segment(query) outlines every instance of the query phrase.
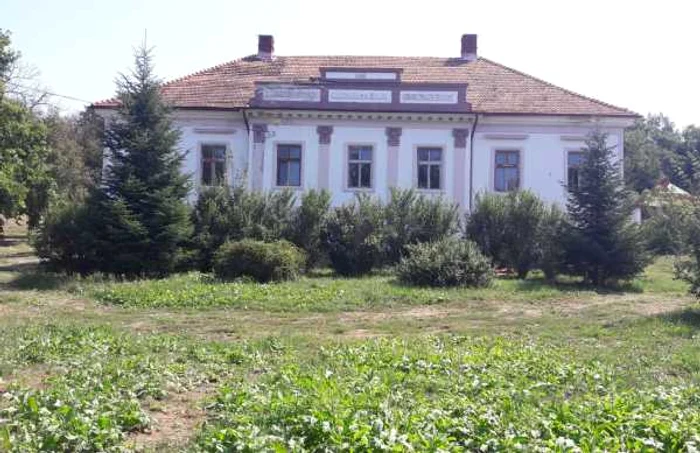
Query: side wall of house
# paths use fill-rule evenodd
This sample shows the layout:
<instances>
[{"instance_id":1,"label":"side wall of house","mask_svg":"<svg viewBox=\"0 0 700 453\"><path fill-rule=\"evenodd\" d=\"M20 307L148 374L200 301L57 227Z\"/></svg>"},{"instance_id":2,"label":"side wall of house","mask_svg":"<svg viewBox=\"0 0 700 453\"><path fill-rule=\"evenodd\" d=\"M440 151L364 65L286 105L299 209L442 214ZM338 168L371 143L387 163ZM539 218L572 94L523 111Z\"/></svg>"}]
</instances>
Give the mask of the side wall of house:
<instances>
[{"instance_id":1,"label":"side wall of house","mask_svg":"<svg viewBox=\"0 0 700 453\"><path fill-rule=\"evenodd\" d=\"M442 148L441 190L422 191L432 196L442 196L460 203L465 211L469 206L470 173L473 177L472 195L494 190L495 152L499 150L517 150L520 154L520 187L533 191L546 201L564 204L566 199L567 152L582 149L586 135L597 126L609 134L609 144L615 148L619 160L623 154L623 124L619 120L611 122L572 121L513 118L480 118L474 137L473 147L470 141L472 123L411 122L352 120L289 119L280 121L266 121L260 117L246 124L238 112L224 114L180 115L175 123L182 131L181 145L187 156L183 170L193 175L194 199L201 180L201 144L221 144L227 147L227 168L230 184L244 184L248 187L260 187L265 190L276 190L276 152L278 144L299 144L302 150L301 190L329 188L333 195L333 204L338 205L353 199L357 190L348 189L348 147L352 145L372 145L372 189L364 191L386 199L391 185L403 188L417 187L417 148L421 146ZM324 144L319 136L318 125L333 126L329 142ZM401 128L398 143L389 139L387 128ZM455 137L455 129L467 130L466 140L459 144ZM256 139L252 126L257 124L267 127ZM472 161L475 171L468 171ZM256 168L262 168L262 178Z\"/></svg>"}]
</instances>

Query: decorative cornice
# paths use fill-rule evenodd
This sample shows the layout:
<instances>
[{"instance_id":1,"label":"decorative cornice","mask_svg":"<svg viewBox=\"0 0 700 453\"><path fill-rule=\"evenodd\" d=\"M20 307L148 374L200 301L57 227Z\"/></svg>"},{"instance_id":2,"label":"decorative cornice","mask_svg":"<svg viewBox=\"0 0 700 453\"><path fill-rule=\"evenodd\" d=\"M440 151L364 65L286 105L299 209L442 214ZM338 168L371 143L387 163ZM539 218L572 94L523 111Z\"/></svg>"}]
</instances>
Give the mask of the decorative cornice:
<instances>
[{"instance_id":1,"label":"decorative cornice","mask_svg":"<svg viewBox=\"0 0 700 453\"><path fill-rule=\"evenodd\" d=\"M326 145L330 144L331 138L333 131L333 126L325 125L317 125L317 131L319 138L319 145Z\"/></svg>"},{"instance_id":2,"label":"decorative cornice","mask_svg":"<svg viewBox=\"0 0 700 453\"><path fill-rule=\"evenodd\" d=\"M467 138L469 133L469 129L465 128L453 128L454 146L456 148L466 148Z\"/></svg>"},{"instance_id":3,"label":"decorative cornice","mask_svg":"<svg viewBox=\"0 0 700 453\"><path fill-rule=\"evenodd\" d=\"M402 134L402 128L398 127L387 127L386 130L387 142L388 146L400 146L400 138Z\"/></svg>"},{"instance_id":4,"label":"decorative cornice","mask_svg":"<svg viewBox=\"0 0 700 453\"><path fill-rule=\"evenodd\" d=\"M483 134L483 138L493 140L525 140L530 136L527 134L517 134L495 133L487 133Z\"/></svg>"},{"instance_id":5,"label":"decorative cornice","mask_svg":"<svg viewBox=\"0 0 700 453\"><path fill-rule=\"evenodd\" d=\"M195 133L205 134L220 135L231 135L236 133L236 128L212 127L195 127L194 130Z\"/></svg>"},{"instance_id":6,"label":"decorative cornice","mask_svg":"<svg viewBox=\"0 0 700 453\"><path fill-rule=\"evenodd\" d=\"M442 114L427 113L365 112L355 111L351 112L310 110L259 109L252 109L247 112L250 118L268 119L273 121L286 120L321 120L318 122L337 121L391 121L409 122L448 123L458 124L471 123L474 121L474 114L469 114L441 113Z\"/></svg>"},{"instance_id":7,"label":"decorative cornice","mask_svg":"<svg viewBox=\"0 0 700 453\"><path fill-rule=\"evenodd\" d=\"M266 139L268 129L267 124L253 124L252 129L254 133L254 143L264 144Z\"/></svg>"}]
</instances>

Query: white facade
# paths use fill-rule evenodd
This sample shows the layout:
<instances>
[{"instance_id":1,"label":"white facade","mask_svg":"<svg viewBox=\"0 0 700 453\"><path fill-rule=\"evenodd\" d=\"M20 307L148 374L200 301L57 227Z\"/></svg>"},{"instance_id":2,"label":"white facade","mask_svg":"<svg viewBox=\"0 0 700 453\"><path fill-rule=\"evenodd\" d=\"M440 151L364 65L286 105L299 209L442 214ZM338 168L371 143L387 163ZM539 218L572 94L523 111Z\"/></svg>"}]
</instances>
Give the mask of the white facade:
<instances>
[{"instance_id":1,"label":"white facade","mask_svg":"<svg viewBox=\"0 0 700 453\"><path fill-rule=\"evenodd\" d=\"M391 186L416 189L420 192L443 197L458 203L463 210L469 210L471 200L480 192L495 191L495 152L500 151L519 151L518 169L521 189L529 189L546 201L564 205L566 197L567 152L581 150L586 135L597 127L608 134L609 144L615 147L618 160L623 157L623 132L632 120L623 118L608 118L537 116L489 116L469 114L428 114L410 115L355 113L249 111L245 113L238 111L177 111L175 124L182 131L181 146L187 153L183 171L192 175L194 182L193 201L202 186L202 145L224 145L226 149L226 178L229 185L243 184L252 189L277 190L277 145L299 145L301 149L301 185L290 188L298 191L326 188L332 192L332 204L337 205L353 200L356 192L367 192L386 200ZM372 146L371 188L353 189L348 187L348 147L354 145ZM440 176L440 189L419 189L417 174L417 149L424 146L441 149ZM399 146L389 144L386 128L400 128ZM317 126L332 126L329 143L323 145ZM459 144L455 138L453 129L466 130L466 140ZM256 140L254 125L263 125L267 131Z\"/></svg>"}]
</instances>

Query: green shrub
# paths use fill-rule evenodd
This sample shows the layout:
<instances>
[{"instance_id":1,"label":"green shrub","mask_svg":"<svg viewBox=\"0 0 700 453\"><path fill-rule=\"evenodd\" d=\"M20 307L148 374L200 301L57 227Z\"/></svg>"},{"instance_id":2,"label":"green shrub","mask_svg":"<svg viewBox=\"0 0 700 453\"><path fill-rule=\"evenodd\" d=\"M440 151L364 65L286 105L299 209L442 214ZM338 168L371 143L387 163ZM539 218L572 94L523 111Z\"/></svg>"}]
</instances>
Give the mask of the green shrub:
<instances>
[{"instance_id":1,"label":"green shrub","mask_svg":"<svg viewBox=\"0 0 700 453\"><path fill-rule=\"evenodd\" d=\"M565 258L565 252L566 214L554 204L545 209L538 236L539 262L538 266L543 272L548 280L553 281L558 273L563 269Z\"/></svg>"},{"instance_id":2,"label":"green shrub","mask_svg":"<svg viewBox=\"0 0 700 453\"><path fill-rule=\"evenodd\" d=\"M651 209L645 217L641 229L648 250L655 255L676 255L688 252L688 247L691 233L692 213L692 206L688 203L670 203L660 207Z\"/></svg>"},{"instance_id":3,"label":"green shrub","mask_svg":"<svg viewBox=\"0 0 700 453\"><path fill-rule=\"evenodd\" d=\"M368 273L380 263L382 250L381 232L383 221L383 206L379 201L365 194L360 194L354 202L335 208L331 213L322 233L323 242L328 251L331 265L338 274L347 276L354 275L360 275Z\"/></svg>"},{"instance_id":4,"label":"green shrub","mask_svg":"<svg viewBox=\"0 0 700 453\"><path fill-rule=\"evenodd\" d=\"M435 241L456 234L459 230L459 218L457 206L441 198L431 198L411 190L392 189L389 201L384 208L385 222L383 233L383 240L385 248L385 258L387 263L394 264L398 263L402 257L406 255L406 247L412 244Z\"/></svg>"},{"instance_id":5,"label":"green shrub","mask_svg":"<svg viewBox=\"0 0 700 453\"><path fill-rule=\"evenodd\" d=\"M190 242L192 250L197 257L198 267L205 271L211 270L213 256L216 250L226 241L248 239L267 241L274 241L286 238L290 230L294 212L295 195L291 190L286 190L263 193L249 191L242 187L231 188L227 187L216 187L202 190L192 213L192 222L194 226L194 233Z\"/></svg>"},{"instance_id":6,"label":"green shrub","mask_svg":"<svg viewBox=\"0 0 700 453\"><path fill-rule=\"evenodd\" d=\"M50 208L38 228L32 235L32 243L42 261L53 270L58 270L70 273L87 273L98 267L98 255L97 243L90 227L93 222L99 221L87 204L75 202L61 202Z\"/></svg>"},{"instance_id":7,"label":"green shrub","mask_svg":"<svg viewBox=\"0 0 700 453\"><path fill-rule=\"evenodd\" d=\"M700 205L695 205L686 220L687 224L687 249L689 257L678 261L675 265L675 270L676 278L685 281L690 284L690 293L700 298Z\"/></svg>"},{"instance_id":8,"label":"green shrub","mask_svg":"<svg viewBox=\"0 0 700 453\"><path fill-rule=\"evenodd\" d=\"M245 276L250 277L260 282L280 281L296 279L305 261L304 253L295 246L287 241L265 242L246 239L241 241L224 243L215 254L213 269L216 276L225 280L230 280Z\"/></svg>"},{"instance_id":9,"label":"green shrub","mask_svg":"<svg viewBox=\"0 0 700 453\"><path fill-rule=\"evenodd\" d=\"M445 238L437 241L421 243L407 246L408 256L403 258L397 268L397 274L400 281L404 283L420 286L444 287L449 286L464 286L481 287L489 285L494 275L490 261L479 250L474 242L451 238Z\"/></svg>"},{"instance_id":10,"label":"green shrub","mask_svg":"<svg viewBox=\"0 0 700 453\"><path fill-rule=\"evenodd\" d=\"M287 239L305 251L307 259L305 268L309 269L313 267L322 260L325 252L321 238L322 231L329 214L331 197L330 192L325 190L319 191L312 190L305 193L302 197L300 206L294 212L287 235Z\"/></svg>"},{"instance_id":11,"label":"green shrub","mask_svg":"<svg viewBox=\"0 0 700 453\"><path fill-rule=\"evenodd\" d=\"M520 278L526 277L528 272L538 263L540 255L540 230L546 211L544 203L535 195L528 191L516 191L505 194L482 194L478 196L475 211L467 218L466 233L468 239L472 240L478 244L483 253L492 258L496 265L515 270Z\"/></svg>"},{"instance_id":12,"label":"green shrub","mask_svg":"<svg viewBox=\"0 0 700 453\"><path fill-rule=\"evenodd\" d=\"M225 242L231 238L232 233L231 215L233 207L233 198L229 187L211 187L201 192L192 212L192 221L194 229L190 247L196 257L197 267L205 271L211 269L214 254Z\"/></svg>"}]
</instances>

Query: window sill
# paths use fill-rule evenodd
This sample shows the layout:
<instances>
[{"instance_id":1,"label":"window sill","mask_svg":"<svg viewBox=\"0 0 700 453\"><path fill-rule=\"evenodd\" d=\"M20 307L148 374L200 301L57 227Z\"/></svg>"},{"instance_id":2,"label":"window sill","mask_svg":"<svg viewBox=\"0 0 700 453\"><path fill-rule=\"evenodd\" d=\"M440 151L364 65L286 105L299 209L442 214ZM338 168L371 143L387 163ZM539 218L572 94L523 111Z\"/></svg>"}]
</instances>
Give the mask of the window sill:
<instances>
[{"instance_id":1,"label":"window sill","mask_svg":"<svg viewBox=\"0 0 700 453\"><path fill-rule=\"evenodd\" d=\"M281 191L286 190L299 191L303 191L305 190L304 186L277 186L277 185L272 188L272 190Z\"/></svg>"},{"instance_id":2,"label":"window sill","mask_svg":"<svg viewBox=\"0 0 700 453\"><path fill-rule=\"evenodd\" d=\"M426 194L446 194L446 190L444 189L433 189L419 188L415 188L416 192Z\"/></svg>"},{"instance_id":3,"label":"window sill","mask_svg":"<svg viewBox=\"0 0 700 453\"><path fill-rule=\"evenodd\" d=\"M372 188L355 188L347 187L343 189L344 192L353 193L374 193L376 189Z\"/></svg>"}]
</instances>

